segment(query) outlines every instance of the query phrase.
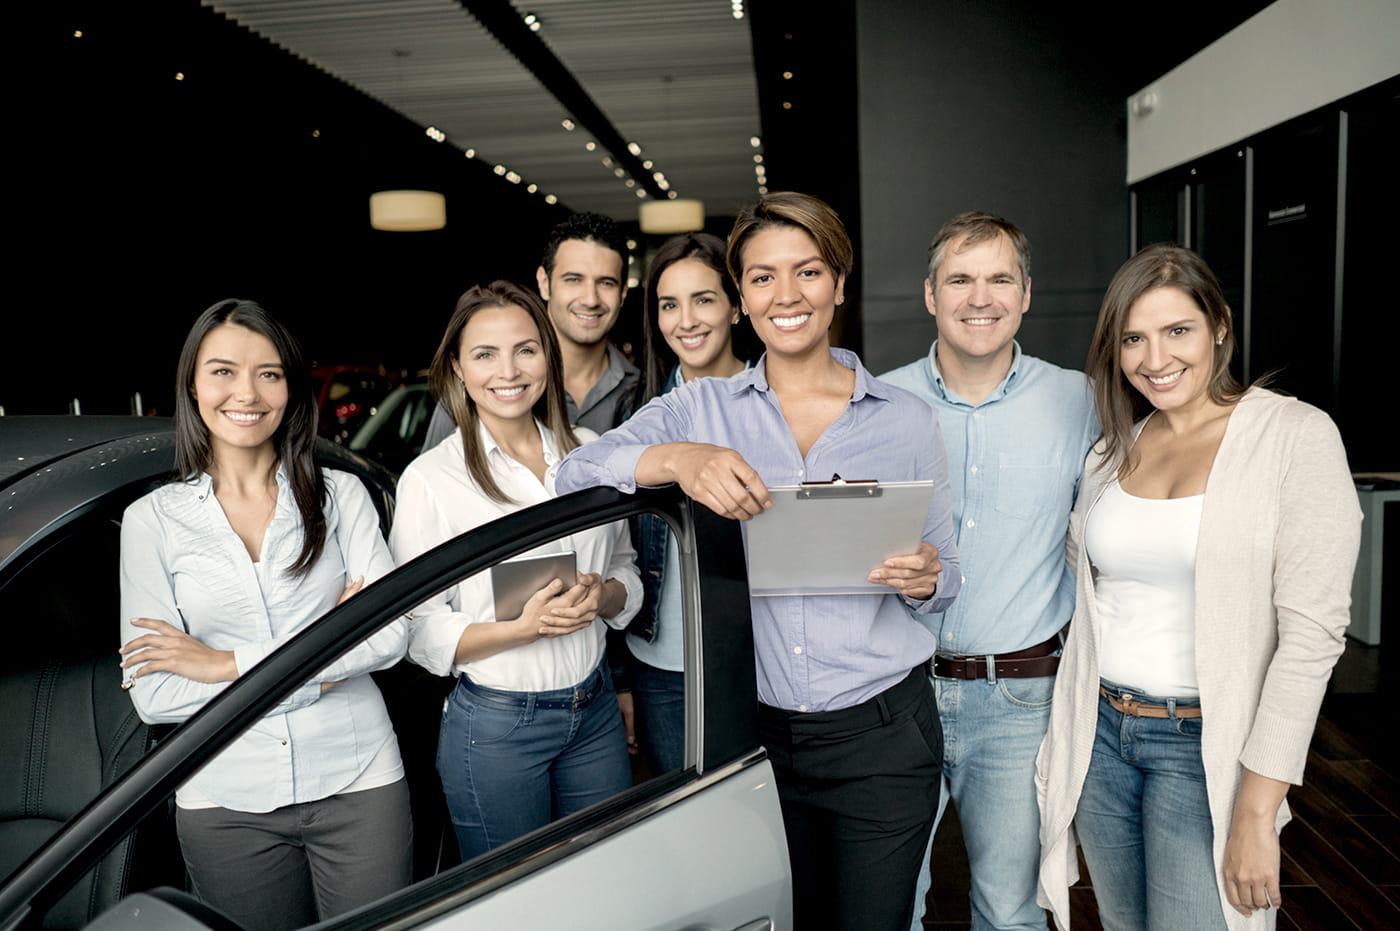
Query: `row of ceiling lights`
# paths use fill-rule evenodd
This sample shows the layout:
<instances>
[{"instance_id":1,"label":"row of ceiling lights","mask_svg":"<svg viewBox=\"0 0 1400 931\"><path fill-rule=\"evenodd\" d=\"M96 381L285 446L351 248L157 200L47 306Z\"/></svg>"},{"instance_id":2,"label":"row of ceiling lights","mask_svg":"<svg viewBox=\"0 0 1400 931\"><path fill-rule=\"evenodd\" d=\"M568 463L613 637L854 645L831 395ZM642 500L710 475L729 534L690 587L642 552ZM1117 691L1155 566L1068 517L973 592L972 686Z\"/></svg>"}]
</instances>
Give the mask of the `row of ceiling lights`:
<instances>
[{"instance_id":1,"label":"row of ceiling lights","mask_svg":"<svg viewBox=\"0 0 1400 931\"><path fill-rule=\"evenodd\" d=\"M636 180L627 176L627 172L621 167L617 165L611 156L605 154L600 160L603 166L612 170L613 175L622 180L626 188L633 189L638 199L645 199L647 195L646 191L637 187ZM676 199L678 194L670 185L663 172L656 170L652 175L653 179L669 199ZM569 133L578 129L578 124L570 118L566 118L561 121L562 128ZM636 141L627 143L627 150L634 156L640 157L643 149ZM591 153L597 151L599 145L593 140L589 140L584 145L585 150ZM645 158L642 162L643 168L651 171L654 167L654 162Z\"/></svg>"}]
</instances>

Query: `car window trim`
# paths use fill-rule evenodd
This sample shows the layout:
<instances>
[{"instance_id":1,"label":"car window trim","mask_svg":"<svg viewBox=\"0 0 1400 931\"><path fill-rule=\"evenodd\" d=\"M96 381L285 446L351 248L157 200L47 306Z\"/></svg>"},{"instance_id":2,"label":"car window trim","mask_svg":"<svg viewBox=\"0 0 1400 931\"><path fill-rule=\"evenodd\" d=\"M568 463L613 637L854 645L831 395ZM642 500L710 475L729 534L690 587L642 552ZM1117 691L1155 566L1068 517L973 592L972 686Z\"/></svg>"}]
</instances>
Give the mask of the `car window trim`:
<instances>
[{"instance_id":1,"label":"car window trim","mask_svg":"<svg viewBox=\"0 0 1400 931\"><path fill-rule=\"evenodd\" d=\"M240 677L184 723L122 777L97 796L0 886L0 931L16 928L33 910L45 911L124 836L167 800L181 783L306 680L306 668L322 669L388 623L460 580L549 541L646 511L668 515L673 526L693 527L691 502L674 486L625 494L610 488L592 488L549 500L453 538L394 570L395 585L374 584L322 617Z\"/></svg>"}]
</instances>

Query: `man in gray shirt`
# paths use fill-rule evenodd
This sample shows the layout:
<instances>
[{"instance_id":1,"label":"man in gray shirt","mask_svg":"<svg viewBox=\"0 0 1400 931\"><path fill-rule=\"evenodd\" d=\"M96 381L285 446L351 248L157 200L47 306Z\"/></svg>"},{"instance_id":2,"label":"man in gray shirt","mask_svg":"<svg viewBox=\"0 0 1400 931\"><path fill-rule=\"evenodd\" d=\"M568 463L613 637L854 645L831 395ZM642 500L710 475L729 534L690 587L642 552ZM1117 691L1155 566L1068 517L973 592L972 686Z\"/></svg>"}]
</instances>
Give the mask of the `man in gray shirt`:
<instances>
[{"instance_id":1,"label":"man in gray shirt","mask_svg":"<svg viewBox=\"0 0 1400 931\"><path fill-rule=\"evenodd\" d=\"M586 212L573 215L552 229L537 273L537 284L560 344L569 421L602 434L631 415L630 399L640 373L607 338L617 321L626 293L627 250L626 238L610 218ZM440 402L432 417L423 448L432 448L457 429L448 411Z\"/></svg>"}]
</instances>

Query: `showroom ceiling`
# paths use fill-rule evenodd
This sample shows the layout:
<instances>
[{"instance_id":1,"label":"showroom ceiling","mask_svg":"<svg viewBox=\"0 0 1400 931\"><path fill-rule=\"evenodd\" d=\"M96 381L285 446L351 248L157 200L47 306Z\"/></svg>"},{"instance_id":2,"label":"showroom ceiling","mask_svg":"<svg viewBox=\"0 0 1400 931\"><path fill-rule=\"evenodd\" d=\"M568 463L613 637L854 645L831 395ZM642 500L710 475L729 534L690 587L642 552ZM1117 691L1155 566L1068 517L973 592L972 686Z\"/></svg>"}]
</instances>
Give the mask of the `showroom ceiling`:
<instances>
[{"instance_id":1,"label":"showroom ceiling","mask_svg":"<svg viewBox=\"0 0 1400 931\"><path fill-rule=\"evenodd\" d=\"M592 210L618 217L634 216L643 198L677 196L704 200L710 213L727 213L759 194L754 155L759 155L759 107L749 23L741 0L525 0L513 7L507 0L202 0L203 4L434 131L448 144L494 167L507 178L576 210Z\"/></svg>"}]
</instances>

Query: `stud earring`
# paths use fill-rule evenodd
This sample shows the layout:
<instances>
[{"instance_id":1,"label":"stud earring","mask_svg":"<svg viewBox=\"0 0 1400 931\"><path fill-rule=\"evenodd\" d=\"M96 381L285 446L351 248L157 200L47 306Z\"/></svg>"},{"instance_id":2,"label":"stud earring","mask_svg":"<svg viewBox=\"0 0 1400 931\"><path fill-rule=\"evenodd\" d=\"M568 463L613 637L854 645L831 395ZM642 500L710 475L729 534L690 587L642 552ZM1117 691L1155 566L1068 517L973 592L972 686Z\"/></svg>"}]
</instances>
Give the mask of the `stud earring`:
<instances>
[{"instance_id":1,"label":"stud earring","mask_svg":"<svg viewBox=\"0 0 1400 931\"><path fill-rule=\"evenodd\" d=\"M837 297L835 301L835 306L841 306L844 301L844 297Z\"/></svg>"},{"instance_id":2,"label":"stud earring","mask_svg":"<svg viewBox=\"0 0 1400 931\"><path fill-rule=\"evenodd\" d=\"M1219 338L1217 338L1216 343L1217 346L1223 345L1223 337Z\"/></svg>"}]
</instances>

